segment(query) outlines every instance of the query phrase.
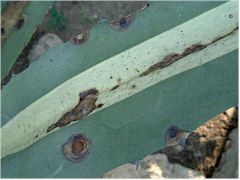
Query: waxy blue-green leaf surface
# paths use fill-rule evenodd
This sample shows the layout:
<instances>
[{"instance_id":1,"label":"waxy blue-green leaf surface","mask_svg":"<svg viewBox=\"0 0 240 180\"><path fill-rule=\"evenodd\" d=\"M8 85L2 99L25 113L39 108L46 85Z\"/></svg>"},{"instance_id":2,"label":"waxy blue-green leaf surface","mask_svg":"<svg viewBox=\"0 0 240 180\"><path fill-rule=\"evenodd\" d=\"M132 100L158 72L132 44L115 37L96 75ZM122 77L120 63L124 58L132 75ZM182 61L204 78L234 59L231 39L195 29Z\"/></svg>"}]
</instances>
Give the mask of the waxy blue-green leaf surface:
<instances>
[{"instance_id":1,"label":"waxy blue-green leaf surface","mask_svg":"<svg viewBox=\"0 0 240 180\"><path fill-rule=\"evenodd\" d=\"M164 133L168 126L173 124L187 130L193 130L208 119L231 106L237 105L237 62L238 54L236 50L206 64L168 79L95 114L79 122L49 135L22 151L2 159L2 177L61 177L77 178L90 177L99 177L105 172L123 163L133 162L162 147ZM50 50L24 72L15 77L2 91L4 124L21 110L40 97L71 77L107 58L147 39L155 35L165 31L210 9L224 2L153 2L148 9L139 13L131 27L126 32L116 32L104 24L100 24L90 31L90 40L82 46L74 46L68 43ZM80 163L74 163L68 160L63 156L61 148L70 135L80 133L88 137L92 142L90 153L85 160Z\"/></svg>"},{"instance_id":2,"label":"waxy blue-green leaf surface","mask_svg":"<svg viewBox=\"0 0 240 180\"><path fill-rule=\"evenodd\" d=\"M2 93L2 100L4 103L2 109L2 126L15 115L30 104L65 81L89 68L94 65L133 46L158 34L174 27L202 13L225 2L182 2L151 2L148 8L138 13L132 25L126 31L120 32L114 30L104 23L98 24L91 30L89 40L81 46L74 46L69 42L57 47L50 49L27 69L23 72L12 78L8 85L3 88Z\"/></svg>"},{"instance_id":3,"label":"waxy blue-green leaf surface","mask_svg":"<svg viewBox=\"0 0 240 180\"><path fill-rule=\"evenodd\" d=\"M142 158L146 155L162 147L164 134L167 127L173 124L185 129L190 130L194 129L210 118L230 107L237 104L237 50L202 66L196 68L164 81L159 84L101 111L94 115L89 117L84 120L49 135L21 152L8 156L2 160L2 177L51 177L60 169L56 177L64 178L96 177L100 176L105 172L123 163L129 162L133 162ZM62 153L61 148L70 135L81 133L88 137L92 142L90 153L86 159L80 163L74 163L66 159Z\"/></svg>"}]
</instances>

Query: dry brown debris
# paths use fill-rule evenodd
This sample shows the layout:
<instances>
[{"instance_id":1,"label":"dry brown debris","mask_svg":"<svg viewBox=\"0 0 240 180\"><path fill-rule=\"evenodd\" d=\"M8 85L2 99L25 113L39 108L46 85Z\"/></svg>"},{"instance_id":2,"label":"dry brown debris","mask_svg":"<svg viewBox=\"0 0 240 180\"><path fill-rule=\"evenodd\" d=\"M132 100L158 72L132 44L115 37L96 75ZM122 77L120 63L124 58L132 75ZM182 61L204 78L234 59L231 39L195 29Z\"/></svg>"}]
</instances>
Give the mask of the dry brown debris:
<instances>
[{"instance_id":1,"label":"dry brown debris","mask_svg":"<svg viewBox=\"0 0 240 180\"><path fill-rule=\"evenodd\" d=\"M226 111L220 114L208 121L198 128L189 136L183 149L179 148L179 145L164 148L158 152L165 153L168 157L169 162L174 163L178 163L190 168L195 169L201 171L205 173L206 177L210 177L212 174L214 169L217 165L221 156L221 154L224 148L225 142L227 140L229 132L237 126L238 116L238 108L231 108Z\"/></svg>"}]
</instances>

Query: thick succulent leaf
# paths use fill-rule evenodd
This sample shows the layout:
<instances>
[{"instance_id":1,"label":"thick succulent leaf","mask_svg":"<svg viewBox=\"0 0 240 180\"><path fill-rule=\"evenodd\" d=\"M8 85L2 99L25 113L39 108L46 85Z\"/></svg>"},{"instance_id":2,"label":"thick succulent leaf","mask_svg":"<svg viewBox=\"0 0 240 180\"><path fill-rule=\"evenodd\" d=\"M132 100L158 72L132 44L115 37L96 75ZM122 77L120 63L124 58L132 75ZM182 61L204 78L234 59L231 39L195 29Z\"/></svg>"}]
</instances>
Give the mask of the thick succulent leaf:
<instances>
[{"instance_id":1,"label":"thick succulent leaf","mask_svg":"<svg viewBox=\"0 0 240 180\"><path fill-rule=\"evenodd\" d=\"M237 18L237 8L234 7L235 3L228 3L224 5L195 18L168 31L154 37L138 45L112 57L96 65L62 84L55 89L38 100L15 116L13 119L2 128L2 133L5 137L2 143L2 157L25 148L38 140L48 134L49 127L54 128L55 124L66 112L71 110L79 102L79 93L95 88L98 92L96 104L101 104L101 109L105 108L128 97L153 85L167 78L208 62L227 53L232 51L237 48ZM84 109L94 108L93 111L97 112L96 106L88 104L88 107L80 106L80 109L73 112L74 115L87 111ZM233 18L226 17L229 13L232 14ZM221 13L216 20L214 16ZM204 21L204 25L196 23ZM81 115L74 119L78 121ZM217 30L213 27L219 26ZM177 60L177 63L171 64ZM14 133L18 134L17 138ZM208 30L208 34L204 33ZM208 17L214 17L210 18L206 19Z\"/></svg>"},{"instance_id":2,"label":"thick succulent leaf","mask_svg":"<svg viewBox=\"0 0 240 180\"><path fill-rule=\"evenodd\" d=\"M1 79L3 79L7 74L24 48L28 43L37 26L41 23L52 3L51 1L46 2L42 3L41 1L37 2L29 2L24 10L24 14L25 14L27 18L24 24L20 29L12 31L10 36L7 38L2 47L1 60ZM3 3L3 8L6 4L7 3Z\"/></svg>"},{"instance_id":3,"label":"thick succulent leaf","mask_svg":"<svg viewBox=\"0 0 240 180\"><path fill-rule=\"evenodd\" d=\"M208 119L216 115L216 112L223 111L229 107L237 104L237 60L238 52L234 51L204 65L164 81L123 101L103 110L92 116L71 126L66 127L44 138L25 150L2 159L2 177L40 177L44 178L49 177L96 177L100 176L105 172L123 163L129 162L133 162L160 148L163 143L163 137L164 131L169 125L174 124L184 129L193 130ZM92 142L90 153L85 160L80 163L74 163L64 158L61 148L70 135L82 133L93 141Z\"/></svg>"},{"instance_id":4,"label":"thick succulent leaf","mask_svg":"<svg viewBox=\"0 0 240 180\"><path fill-rule=\"evenodd\" d=\"M150 7L145 10L138 13L133 24L129 27L127 31L119 32L112 29L104 23L98 24L91 30L89 40L83 46L73 46L70 42L56 48L52 48L37 61L31 64L31 66L22 73L12 78L8 85L3 88L2 93L2 100L4 103L2 109L2 126L4 124L19 112L45 94L67 80L94 65L127 49L139 43L178 25L206 11L225 2L180 2L151 2Z\"/></svg>"},{"instance_id":5,"label":"thick succulent leaf","mask_svg":"<svg viewBox=\"0 0 240 180\"><path fill-rule=\"evenodd\" d=\"M237 51L228 50L214 58L210 62L163 81L129 98L99 112L94 115L89 117L82 121L51 134L44 138L25 150L7 157L2 160L3 166L2 172L4 177L96 177L101 175L106 171L122 163L129 162L133 162L151 152L161 147L163 143L163 135L165 130L169 125L174 124L186 129L191 130L195 128L209 118L230 106L237 104ZM92 140L90 153L84 161L80 163L73 163L65 159L61 151L61 146L71 135L78 133L82 133ZM227 41L223 38L220 43L224 47L228 47ZM148 14L142 16L147 17L153 11L149 8ZM48 52L49 53L59 50L61 46ZM39 60L43 60L48 56L46 54ZM55 86L62 82L55 80ZM20 165L24 162L28 163L24 166ZM28 104L25 101L25 108ZM211 54L206 50L207 54ZM62 69L62 73L66 72ZM50 87L45 93L51 89ZM24 108L22 105L20 110ZM176 70L173 67L172 71Z\"/></svg>"}]
</instances>

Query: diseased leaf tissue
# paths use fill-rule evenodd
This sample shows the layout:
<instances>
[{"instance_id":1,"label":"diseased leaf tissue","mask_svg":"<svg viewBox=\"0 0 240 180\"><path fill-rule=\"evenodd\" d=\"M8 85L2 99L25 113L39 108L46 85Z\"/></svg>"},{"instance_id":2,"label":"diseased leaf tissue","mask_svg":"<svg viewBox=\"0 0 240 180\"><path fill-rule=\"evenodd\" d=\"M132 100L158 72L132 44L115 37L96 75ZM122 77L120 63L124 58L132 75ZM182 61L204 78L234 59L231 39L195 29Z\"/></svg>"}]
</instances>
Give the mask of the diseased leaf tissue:
<instances>
[{"instance_id":1,"label":"diseased leaf tissue","mask_svg":"<svg viewBox=\"0 0 240 180\"><path fill-rule=\"evenodd\" d=\"M94 110L103 106L103 104L96 105L97 95L98 97L98 91L95 89L90 89L79 94L80 98L79 103L70 111L66 113L55 123L48 127L47 132L49 132L58 127L63 127L71 123L71 122L79 120L85 117Z\"/></svg>"}]
</instances>

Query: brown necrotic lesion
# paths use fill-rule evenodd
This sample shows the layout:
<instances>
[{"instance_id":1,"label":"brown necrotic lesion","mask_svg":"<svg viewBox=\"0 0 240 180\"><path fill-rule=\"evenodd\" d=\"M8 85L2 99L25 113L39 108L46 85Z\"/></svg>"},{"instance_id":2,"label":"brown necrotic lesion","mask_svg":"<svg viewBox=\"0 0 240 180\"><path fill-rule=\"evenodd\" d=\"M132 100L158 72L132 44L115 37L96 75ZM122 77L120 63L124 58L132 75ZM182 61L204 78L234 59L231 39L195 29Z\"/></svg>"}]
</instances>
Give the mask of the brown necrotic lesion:
<instances>
[{"instance_id":1,"label":"brown necrotic lesion","mask_svg":"<svg viewBox=\"0 0 240 180\"><path fill-rule=\"evenodd\" d=\"M159 69L162 69L168 66L177 61L183 57L181 54L174 53L169 55L168 55L162 60L164 61L161 61L153 65L148 69L139 75L140 77L145 76Z\"/></svg>"},{"instance_id":2,"label":"brown necrotic lesion","mask_svg":"<svg viewBox=\"0 0 240 180\"><path fill-rule=\"evenodd\" d=\"M78 104L70 111L66 113L55 123L48 127L47 132L49 132L58 127L63 127L71 123L71 122L79 120L85 117L97 108L103 107L102 106L102 104L99 106L95 104L97 100L98 92L96 89L91 89L80 93L80 99Z\"/></svg>"},{"instance_id":3,"label":"brown necrotic lesion","mask_svg":"<svg viewBox=\"0 0 240 180\"><path fill-rule=\"evenodd\" d=\"M75 162L80 162L85 159L88 154L89 154L90 150L91 140L90 140L85 136L82 134L77 134L72 136L65 142L65 143L62 147L62 151L65 157L69 160Z\"/></svg>"},{"instance_id":4,"label":"brown necrotic lesion","mask_svg":"<svg viewBox=\"0 0 240 180\"><path fill-rule=\"evenodd\" d=\"M151 73L155 72L157 70L162 69L174 63L191 54L198 52L212 44L235 32L239 29L237 28L239 27L235 28L226 34L217 38L210 42L206 44L202 44L200 43L194 44L186 48L181 54L177 53L172 53L166 56L159 62L151 66L146 70L139 75L139 77L142 77L150 74Z\"/></svg>"}]
</instances>

